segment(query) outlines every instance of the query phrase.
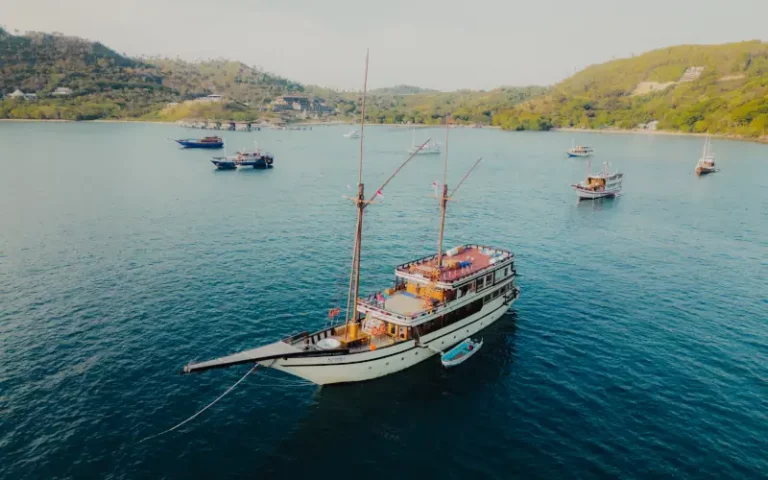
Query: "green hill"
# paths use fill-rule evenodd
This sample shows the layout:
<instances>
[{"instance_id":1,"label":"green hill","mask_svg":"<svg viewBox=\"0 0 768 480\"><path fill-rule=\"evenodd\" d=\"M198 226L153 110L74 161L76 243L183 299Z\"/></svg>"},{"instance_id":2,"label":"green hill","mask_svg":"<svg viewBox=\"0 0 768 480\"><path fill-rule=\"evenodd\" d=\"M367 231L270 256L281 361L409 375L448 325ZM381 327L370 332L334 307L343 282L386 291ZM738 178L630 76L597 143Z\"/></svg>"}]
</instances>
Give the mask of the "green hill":
<instances>
[{"instance_id":1,"label":"green hill","mask_svg":"<svg viewBox=\"0 0 768 480\"><path fill-rule=\"evenodd\" d=\"M684 132L705 132L750 137L764 137L768 128L768 43L752 41L722 45L686 45L655 50L639 56L591 66L555 86L549 94L494 115L494 123L506 129L523 130L545 130L553 127L602 128L632 129L656 119L659 129Z\"/></svg>"},{"instance_id":2,"label":"green hill","mask_svg":"<svg viewBox=\"0 0 768 480\"><path fill-rule=\"evenodd\" d=\"M279 95L304 91L304 86L237 62L218 60L195 63L165 59L136 60L119 54L99 43L57 34L33 33L17 36L0 29L0 92L7 95L18 89L26 93L35 93L38 98L34 101L6 98L0 105L0 118L20 118L85 120L103 118L131 118L164 119L166 105L215 93L225 96L226 102L195 105L194 114L202 117L244 119L258 118L264 114L264 106ZM59 96L51 95L59 87L71 89L71 94Z\"/></svg>"},{"instance_id":3,"label":"green hill","mask_svg":"<svg viewBox=\"0 0 768 480\"><path fill-rule=\"evenodd\" d=\"M471 124L490 125L497 112L511 108L522 102L544 94L548 91L547 87L530 86L528 87L504 87L488 91L479 91L465 90L452 92L423 91L418 93L397 95L387 94L374 94L369 97L366 112L367 121L376 123L393 124L399 123L436 124L442 123L445 115L450 115L457 124ZM335 104L337 109L349 118L359 118L358 105L359 93L348 93L346 94L331 94L330 98Z\"/></svg>"}]
</instances>

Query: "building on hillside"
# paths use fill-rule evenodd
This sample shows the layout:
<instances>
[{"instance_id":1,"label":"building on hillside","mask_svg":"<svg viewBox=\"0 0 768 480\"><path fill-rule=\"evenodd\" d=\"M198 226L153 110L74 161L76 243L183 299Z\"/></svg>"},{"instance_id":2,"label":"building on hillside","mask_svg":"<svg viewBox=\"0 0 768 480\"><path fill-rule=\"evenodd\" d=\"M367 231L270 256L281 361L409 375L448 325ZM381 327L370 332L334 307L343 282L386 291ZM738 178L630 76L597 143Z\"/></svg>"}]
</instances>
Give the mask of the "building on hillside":
<instances>
[{"instance_id":1,"label":"building on hillside","mask_svg":"<svg viewBox=\"0 0 768 480\"><path fill-rule=\"evenodd\" d=\"M333 113L336 108L330 107L320 98L303 95L284 95L275 99L271 105L272 112L297 112L301 115L308 113L310 114L325 115Z\"/></svg>"},{"instance_id":2,"label":"building on hillside","mask_svg":"<svg viewBox=\"0 0 768 480\"><path fill-rule=\"evenodd\" d=\"M196 99L195 100L199 102L220 102L224 99L222 95L215 94L211 94L204 97L200 97Z\"/></svg>"},{"instance_id":3,"label":"building on hillside","mask_svg":"<svg viewBox=\"0 0 768 480\"><path fill-rule=\"evenodd\" d=\"M299 111L309 110L311 102L307 96L303 95L284 95L279 97L272 102L272 110L275 112L290 110Z\"/></svg>"},{"instance_id":4,"label":"building on hillside","mask_svg":"<svg viewBox=\"0 0 768 480\"><path fill-rule=\"evenodd\" d=\"M37 99L37 95L33 93L25 93L18 89L17 88L14 92L8 95L9 98L14 99L33 100Z\"/></svg>"},{"instance_id":5,"label":"building on hillside","mask_svg":"<svg viewBox=\"0 0 768 480\"><path fill-rule=\"evenodd\" d=\"M67 87L57 87L52 93L52 95L57 96L68 96L72 94L73 93L71 89Z\"/></svg>"},{"instance_id":6,"label":"building on hillside","mask_svg":"<svg viewBox=\"0 0 768 480\"><path fill-rule=\"evenodd\" d=\"M679 81L680 83L689 82L696 80L700 77L704 69L704 66L692 66L688 67L682 76Z\"/></svg>"},{"instance_id":7,"label":"building on hillside","mask_svg":"<svg viewBox=\"0 0 768 480\"><path fill-rule=\"evenodd\" d=\"M647 130L655 131L657 128L659 121L655 120L653 120L647 123L643 123L639 124L637 128Z\"/></svg>"}]
</instances>

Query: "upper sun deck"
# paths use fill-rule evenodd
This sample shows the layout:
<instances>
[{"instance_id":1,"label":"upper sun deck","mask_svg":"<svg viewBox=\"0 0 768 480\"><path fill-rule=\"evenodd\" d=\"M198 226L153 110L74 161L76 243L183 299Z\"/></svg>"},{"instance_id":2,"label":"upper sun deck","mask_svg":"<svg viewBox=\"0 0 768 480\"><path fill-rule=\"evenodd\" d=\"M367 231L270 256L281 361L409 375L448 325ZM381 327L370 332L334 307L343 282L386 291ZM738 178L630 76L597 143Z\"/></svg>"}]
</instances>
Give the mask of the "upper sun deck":
<instances>
[{"instance_id":1,"label":"upper sun deck","mask_svg":"<svg viewBox=\"0 0 768 480\"><path fill-rule=\"evenodd\" d=\"M396 276L421 283L437 281L445 289L460 281L490 269L496 264L514 257L512 253L506 250L477 245L465 245L449 250L443 257L443 265L438 274L437 266L437 254L401 265L396 268Z\"/></svg>"}]
</instances>

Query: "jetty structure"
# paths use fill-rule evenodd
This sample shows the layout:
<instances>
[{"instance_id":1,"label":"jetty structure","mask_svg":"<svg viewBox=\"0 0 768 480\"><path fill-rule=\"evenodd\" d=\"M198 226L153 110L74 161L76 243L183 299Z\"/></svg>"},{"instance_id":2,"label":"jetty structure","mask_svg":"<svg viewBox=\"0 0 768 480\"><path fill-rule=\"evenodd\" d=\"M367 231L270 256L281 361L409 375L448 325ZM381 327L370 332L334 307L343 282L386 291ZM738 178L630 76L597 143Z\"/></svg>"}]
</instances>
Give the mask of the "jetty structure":
<instances>
[{"instance_id":1,"label":"jetty structure","mask_svg":"<svg viewBox=\"0 0 768 480\"><path fill-rule=\"evenodd\" d=\"M272 368L321 385L369 380L398 372L424 361L457 344L491 325L504 315L518 296L519 290L515 283L515 255L508 250L470 243L443 251L443 241L447 204L482 159L477 160L452 191L447 186L448 132L447 127L442 185L439 189L440 221L436 253L398 265L395 269L395 278L392 286L366 296L360 295L361 257L364 212L381 195L383 190L419 151L414 151L370 197L366 197L363 179L363 155L368 67L368 54L366 54L360 125L357 194L350 198L357 215L344 322L312 332L305 331L266 345L207 361L190 363L184 367L182 373L190 373L244 364ZM328 317L333 319L342 314L341 306L329 310Z\"/></svg>"}]
</instances>

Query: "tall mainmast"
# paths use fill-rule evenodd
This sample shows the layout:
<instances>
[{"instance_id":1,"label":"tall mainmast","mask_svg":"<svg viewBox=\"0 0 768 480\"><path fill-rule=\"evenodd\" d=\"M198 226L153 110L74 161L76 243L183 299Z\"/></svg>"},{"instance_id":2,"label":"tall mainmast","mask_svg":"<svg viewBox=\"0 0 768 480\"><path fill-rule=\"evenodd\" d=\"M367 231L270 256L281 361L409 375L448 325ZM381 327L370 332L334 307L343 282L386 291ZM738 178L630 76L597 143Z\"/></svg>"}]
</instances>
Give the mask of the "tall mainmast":
<instances>
[{"instance_id":1,"label":"tall mainmast","mask_svg":"<svg viewBox=\"0 0 768 480\"><path fill-rule=\"evenodd\" d=\"M359 287L361 256L361 249L363 216L364 210L369 204L374 203L375 199L388 184L411 159L432 140L429 139L418 147L394 172L376 191L369 199L365 198L362 176L365 116L369 54L366 50L365 70L360 121L360 143L358 169L358 186L357 195L351 198L357 209L357 219L352 263L351 268L346 312L345 317L345 340L347 340L351 329L350 322L355 323L357 319L357 309L359 294Z\"/></svg>"},{"instance_id":2,"label":"tall mainmast","mask_svg":"<svg viewBox=\"0 0 768 480\"><path fill-rule=\"evenodd\" d=\"M360 140L358 170L358 185L357 196L352 199L357 209L357 220L349 287L345 323L348 327L349 322L355 320L357 310L360 270L360 255L362 235L363 214L366 203L364 192L364 186L362 179L365 116L369 55L369 51L366 50L364 81L361 104L360 132L361 130ZM344 332L349 332L347 327Z\"/></svg>"}]
</instances>

